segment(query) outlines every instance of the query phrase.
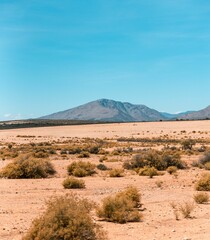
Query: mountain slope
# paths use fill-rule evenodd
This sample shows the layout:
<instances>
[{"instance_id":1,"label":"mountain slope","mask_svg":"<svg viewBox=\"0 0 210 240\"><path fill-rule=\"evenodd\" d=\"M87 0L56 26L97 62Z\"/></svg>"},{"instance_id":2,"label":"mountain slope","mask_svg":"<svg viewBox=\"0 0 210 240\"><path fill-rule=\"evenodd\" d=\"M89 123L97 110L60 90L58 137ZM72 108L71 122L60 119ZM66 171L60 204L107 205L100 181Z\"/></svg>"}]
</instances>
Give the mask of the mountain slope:
<instances>
[{"instance_id":1,"label":"mountain slope","mask_svg":"<svg viewBox=\"0 0 210 240\"><path fill-rule=\"evenodd\" d=\"M192 113L185 114L178 118L183 119L196 120L203 119L207 119L209 118L210 120L210 104L209 106L201 110L192 112Z\"/></svg>"},{"instance_id":2,"label":"mountain slope","mask_svg":"<svg viewBox=\"0 0 210 240\"><path fill-rule=\"evenodd\" d=\"M196 111L187 111L185 112L178 113L176 114L172 114L164 112L161 112L161 113L165 118L169 119L173 120L172 119L176 120L174 119L181 119L183 115L184 116L188 114L194 113Z\"/></svg>"},{"instance_id":3,"label":"mountain slope","mask_svg":"<svg viewBox=\"0 0 210 240\"><path fill-rule=\"evenodd\" d=\"M105 99L100 100L94 101L68 110L41 117L41 119L60 119L83 120L95 120L113 122L121 122L144 121L156 121L168 119L157 111L153 109L151 109L144 105L135 105L130 103L126 103Z\"/></svg>"}]
</instances>

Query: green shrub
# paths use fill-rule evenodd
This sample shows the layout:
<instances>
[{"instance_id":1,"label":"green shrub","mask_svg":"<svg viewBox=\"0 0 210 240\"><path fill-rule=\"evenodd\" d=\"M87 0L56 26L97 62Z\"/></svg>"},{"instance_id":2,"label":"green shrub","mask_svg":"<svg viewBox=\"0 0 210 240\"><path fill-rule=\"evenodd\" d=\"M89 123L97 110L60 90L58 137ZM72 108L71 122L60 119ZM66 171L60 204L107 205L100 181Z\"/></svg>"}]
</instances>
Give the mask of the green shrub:
<instances>
[{"instance_id":1,"label":"green shrub","mask_svg":"<svg viewBox=\"0 0 210 240\"><path fill-rule=\"evenodd\" d=\"M15 162L10 163L1 170L0 175L1 177L13 179L22 178L45 178L56 173L55 172L53 165L47 160L43 159L36 159L32 157L29 155L22 155L16 160L13 161Z\"/></svg>"},{"instance_id":2,"label":"green shrub","mask_svg":"<svg viewBox=\"0 0 210 240\"><path fill-rule=\"evenodd\" d=\"M124 170L122 169L113 169L109 171L109 176L112 177L123 177L124 175Z\"/></svg>"},{"instance_id":3,"label":"green shrub","mask_svg":"<svg viewBox=\"0 0 210 240\"><path fill-rule=\"evenodd\" d=\"M77 162L72 162L67 168L69 175L72 175L77 177L81 177L90 176L95 173L95 165L90 163L91 162L87 162L79 161Z\"/></svg>"},{"instance_id":4,"label":"green shrub","mask_svg":"<svg viewBox=\"0 0 210 240\"><path fill-rule=\"evenodd\" d=\"M66 178L63 182L63 184L64 188L69 189L78 189L85 188L85 182L82 180L77 179L73 177L70 177Z\"/></svg>"},{"instance_id":5,"label":"green shrub","mask_svg":"<svg viewBox=\"0 0 210 240\"><path fill-rule=\"evenodd\" d=\"M97 224L91 219L90 212L93 207L91 203L86 200L82 200L72 195L66 196L58 197L48 202L47 208L43 215L35 220L32 225L27 234L23 238L23 240L106 240L107 238L105 232L101 230Z\"/></svg>"},{"instance_id":6,"label":"green shrub","mask_svg":"<svg viewBox=\"0 0 210 240\"><path fill-rule=\"evenodd\" d=\"M139 170L139 175L142 176L149 176L151 179L154 175L155 176L159 175L158 170L153 167L145 167Z\"/></svg>"},{"instance_id":7,"label":"green shrub","mask_svg":"<svg viewBox=\"0 0 210 240\"><path fill-rule=\"evenodd\" d=\"M210 191L210 174L205 174L205 176L204 174L196 184L195 186L196 190L201 191Z\"/></svg>"},{"instance_id":8,"label":"green shrub","mask_svg":"<svg viewBox=\"0 0 210 240\"><path fill-rule=\"evenodd\" d=\"M97 214L98 216L106 221L121 223L132 222L139 222L142 218L142 214L140 214L137 208L140 204L140 195L135 187L130 187L124 190L125 191L120 192L114 196L107 197L103 200L101 208L98 209Z\"/></svg>"},{"instance_id":9,"label":"green shrub","mask_svg":"<svg viewBox=\"0 0 210 240\"><path fill-rule=\"evenodd\" d=\"M209 200L209 195L206 193L201 193L203 192L199 193L198 193L194 195L194 199L196 203L200 204L207 203Z\"/></svg>"}]
</instances>

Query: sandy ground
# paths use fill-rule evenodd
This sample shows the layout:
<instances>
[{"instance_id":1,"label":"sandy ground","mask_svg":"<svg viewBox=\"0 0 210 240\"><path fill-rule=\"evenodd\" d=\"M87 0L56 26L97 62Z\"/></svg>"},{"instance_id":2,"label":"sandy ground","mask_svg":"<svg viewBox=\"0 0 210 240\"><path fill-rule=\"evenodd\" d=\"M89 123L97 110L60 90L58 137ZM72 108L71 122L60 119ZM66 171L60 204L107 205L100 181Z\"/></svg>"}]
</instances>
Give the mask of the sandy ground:
<instances>
[{"instance_id":1,"label":"sandy ground","mask_svg":"<svg viewBox=\"0 0 210 240\"><path fill-rule=\"evenodd\" d=\"M37 136L37 141L44 140L48 141L49 139L66 138L75 137L82 138L86 137L95 138L106 138L129 137L137 137L141 138L148 137L158 137L167 135L173 138L182 138L185 136L189 136L192 138L210 138L210 120L208 121L189 121L181 122L183 121L167 122L154 122L132 123L101 124L95 125L66 126L56 127L30 128L26 129L4 130L0 130L0 141L12 141L16 142L22 140L16 137L19 135Z\"/></svg>"},{"instance_id":2,"label":"sandy ground","mask_svg":"<svg viewBox=\"0 0 210 240\"><path fill-rule=\"evenodd\" d=\"M210 204L196 205L191 219L185 219L175 220L174 214L170 205L171 202L182 203L186 201L191 202L195 193L194 186L195 182L204 171L196 168L191 168L187 170L179 170L177 177L172 176L167 173L162 176L157 176L151 179L127 173L125 177L119 178L111 178L98 175L85 178L86 189L82 190L63 190L62 183L66 175L66 168L72 159L71 157L67 160L52 160L58 173L56 177L45 179L31 180L18 180L0 179L0 240L19 240L30 226L33 219L41 214L44 210L46 205L46 201L51 197L65 194L71 192L75 193L93 200L99 204L102 198L115 193L130 185L136 186L142 194L142 202L145 209L143 212L144 217L143 221L138 223L118 224L103 222L99 222L107 232L110 240L165 240L169 239L186 240L210 240ZM194 138L210 138L210 121L195 121L191 122L171 122L115 124L80 126L57 127L9 130L0 131L0 142L19 142L23 141L30 142L31 139L17 137L17 135L31 135L36 136L37 141L42 141L52 139L59 139L65 137L76 137L80 138L85 137L97 138L136 137L157 137L168 134L172 137L181 138L185 135ZM4 161L0 161L0 168L8 164L9 160ZM99 157L95 156L88 161L97 162ZM163 183L162 187L158 187L156 183L161 180ZM190 161L199 157L198 156L186 159ZM184 135L179 132L186 131Z\"/></svg>"}]
</instances>

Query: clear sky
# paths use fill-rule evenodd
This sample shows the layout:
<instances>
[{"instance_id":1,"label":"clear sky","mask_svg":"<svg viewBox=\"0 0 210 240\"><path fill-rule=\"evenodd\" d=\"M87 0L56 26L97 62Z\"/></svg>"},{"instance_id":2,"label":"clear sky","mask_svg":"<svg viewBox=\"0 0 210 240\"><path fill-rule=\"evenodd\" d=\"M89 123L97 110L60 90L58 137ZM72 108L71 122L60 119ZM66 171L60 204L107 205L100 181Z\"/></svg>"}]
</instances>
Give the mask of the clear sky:
<instances>
[{"instance_id":1,"label":"clear sky","mask_svg":"<svg viewBox=\"0 0 210 240\"><path fill-rule=\"evenodd\" d=\"M203 0L63 0L0 0L0 120L37 117L77 106L93 100L104 98L146 105L155 109L172 113L189 110L198 110L210 104L210 1Z\"/></svg>"}]
</instances>

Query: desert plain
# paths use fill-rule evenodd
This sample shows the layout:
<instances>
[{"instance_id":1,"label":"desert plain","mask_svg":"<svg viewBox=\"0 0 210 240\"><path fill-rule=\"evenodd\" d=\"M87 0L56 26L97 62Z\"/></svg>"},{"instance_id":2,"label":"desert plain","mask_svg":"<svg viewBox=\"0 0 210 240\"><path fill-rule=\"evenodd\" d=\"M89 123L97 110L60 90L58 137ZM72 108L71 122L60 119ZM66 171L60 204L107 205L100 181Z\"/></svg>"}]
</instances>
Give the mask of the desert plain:
<instances>
[{"instance_id":1,"label":"desert plain","mask_svg":"<svg viewBox=\"0 0 210 240\"><path fill-rule=\"evenodd\" d=\"M137 187L141 195L143 219L139 222L134 222L122 224L103 221L93 214L93 218L106 231L110 240L210 240L210 203L198 204L193 200L196 193L195 185L201 176L209 170L191 165L200 159L210 147L210 121L204 121L145 122L141 123L122 123L52 127L0 130L0 170L14 160L13 152L20 154L28 146L38 146L46 149L56 146L55 151L47 156L55 167L56 173L53 177L38 179L14 179L0 178L0 240L20 240L28 230L33 220L45 211L47 201L53 197L73 193L91 200L100 205L103 199L120 191L131 185ZM74 161L88 161L97 165L102 163L110 169L122 168L125 161L129 161L136 155L151 149L162 151L166 149L179 152L181 159L188 166L184 169L180 169L173 175L164 170L161 175L151 177L141 176L135 171L125 169L122 177L110 177L108 171L102 171L96 168L96 173L92 176L84 177L86 189L64 189L62 183L67 176L67 166ZM84 158L78 154L71 154L65 151L65 147L92 145L99 145L101 150L97 153L90 153L88 157ZM171 203L182 205L187 202L195 205L188 219L181 215L176 219ZM182 149L182 143L189 139L195 141L191 149Z\"/></svg>"}]
</instances>

